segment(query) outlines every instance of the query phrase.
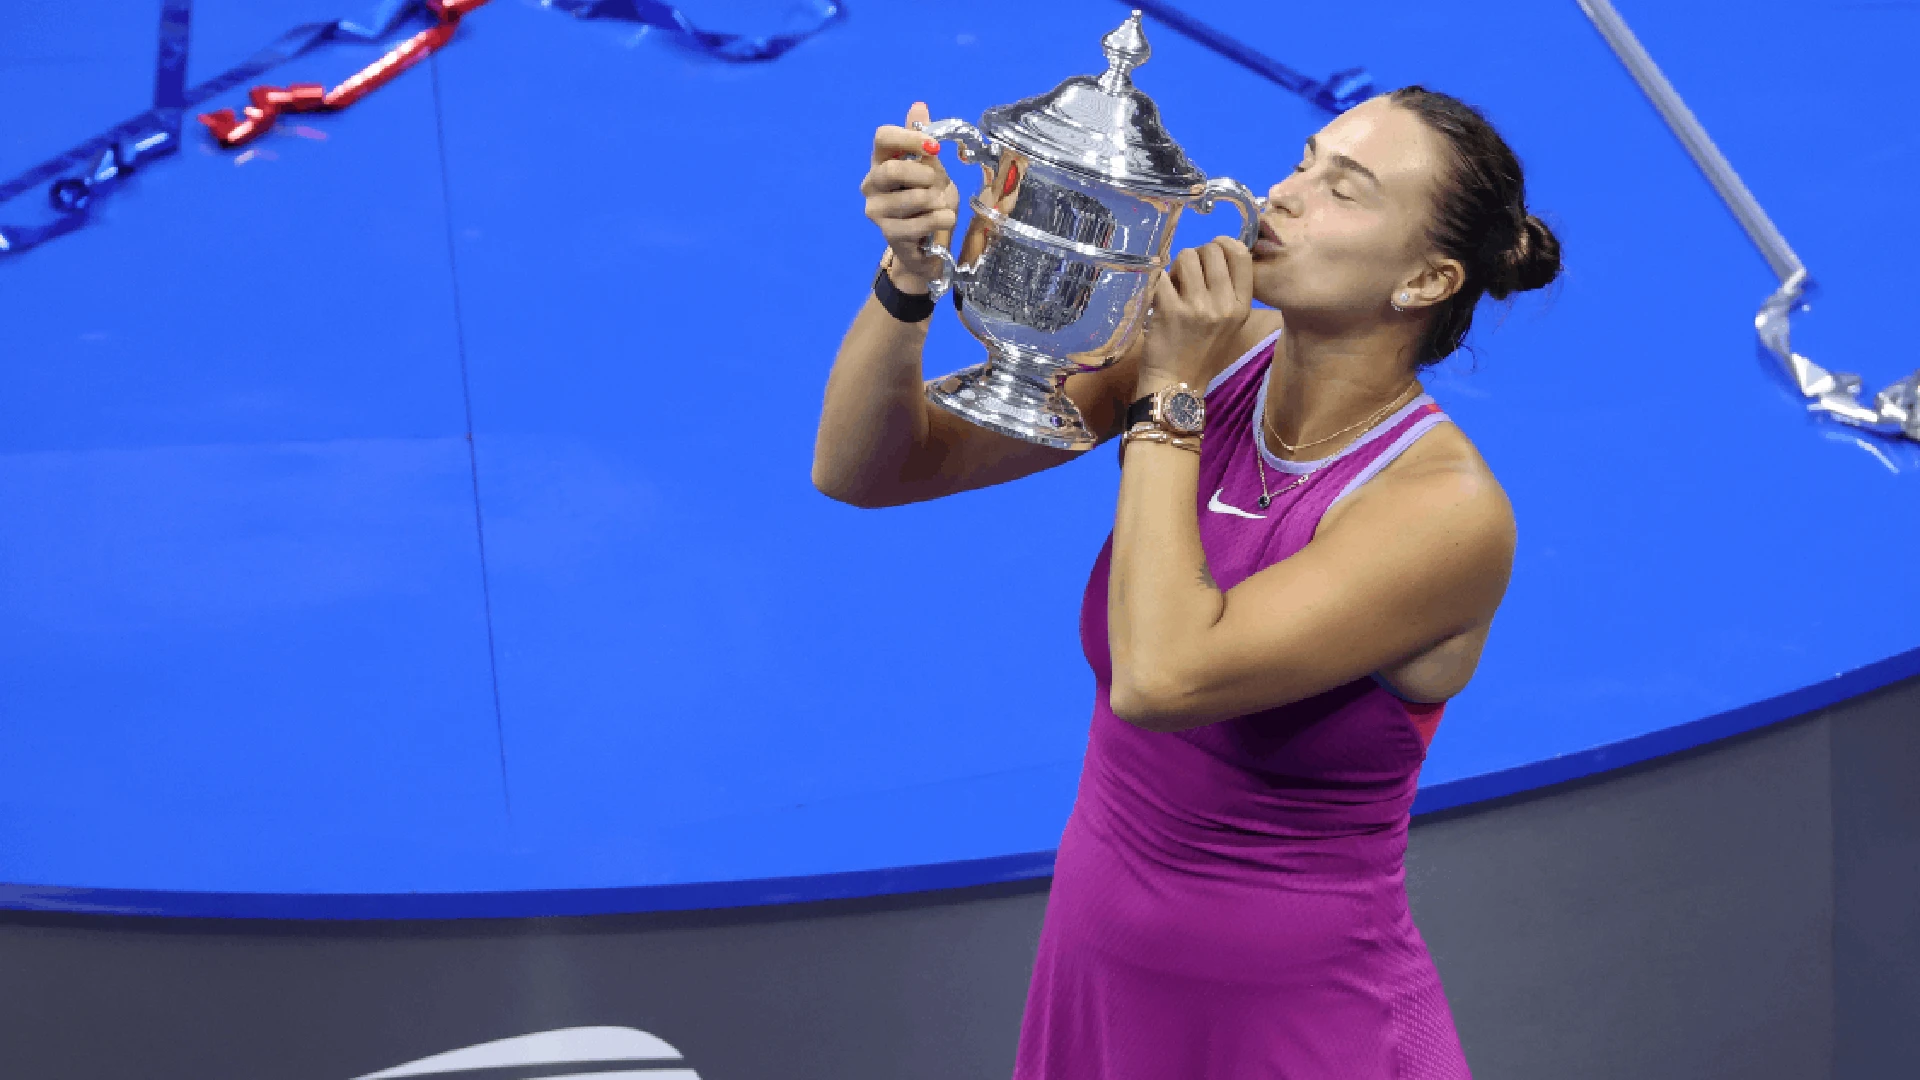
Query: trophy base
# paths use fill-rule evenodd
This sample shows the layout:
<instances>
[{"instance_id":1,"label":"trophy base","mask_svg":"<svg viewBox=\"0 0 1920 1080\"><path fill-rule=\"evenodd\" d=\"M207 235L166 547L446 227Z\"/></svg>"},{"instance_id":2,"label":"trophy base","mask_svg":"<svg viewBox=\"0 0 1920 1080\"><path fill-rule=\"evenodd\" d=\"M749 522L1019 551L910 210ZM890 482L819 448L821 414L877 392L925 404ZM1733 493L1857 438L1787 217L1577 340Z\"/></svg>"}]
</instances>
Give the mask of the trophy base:
<instances>
[{"instance_id":1,"label":"trophy base","mask_svg":"<svg viewBox=\"0 0 1920 1080\"><path fill-rule=\"evenodd\" d=\"M977 425L1029 442L1076 451L1091 449L1099 440L1086 426L1077 408L1062 388L1069 371L1045 375L1034 372L1031 368L997 355L988 361L925 383L929 400Z\"/></svg>"}]
</instances>

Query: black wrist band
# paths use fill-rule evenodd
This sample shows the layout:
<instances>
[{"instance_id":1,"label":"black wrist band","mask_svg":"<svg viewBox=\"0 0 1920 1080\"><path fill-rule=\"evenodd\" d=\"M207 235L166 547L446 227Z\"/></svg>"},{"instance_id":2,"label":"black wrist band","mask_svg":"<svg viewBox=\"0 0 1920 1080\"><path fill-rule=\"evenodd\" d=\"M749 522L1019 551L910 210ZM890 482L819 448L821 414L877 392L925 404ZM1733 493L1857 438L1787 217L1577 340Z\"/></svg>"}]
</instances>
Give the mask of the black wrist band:
<instances>
[{"instance_id":1,"label":"black wrist band","mask_svg":"<svg viewBox=\"0 0 1920 1080\"><path fill-rule=\"evenodd\" d=\"M935 302L929 294L910 294L902 292L891 280L884 267L877 273L873 286L874 296L895 320L910 323L920 322L929 318L935 309Z\"/></svg>"},{"instance_id":2,"label":"black wrist band","mask_svg":"<svg viewBox=\"0 0 1920 1080\"><path fill-rule=\"evenodd\" d=\"M1129 430L1137 424L1150 421L1151 417L1151 407L1155 395L1150 393L1139 398L1132 403L1127 410L1125 422L1125 429Z\"/></svg>"}]
</instances>

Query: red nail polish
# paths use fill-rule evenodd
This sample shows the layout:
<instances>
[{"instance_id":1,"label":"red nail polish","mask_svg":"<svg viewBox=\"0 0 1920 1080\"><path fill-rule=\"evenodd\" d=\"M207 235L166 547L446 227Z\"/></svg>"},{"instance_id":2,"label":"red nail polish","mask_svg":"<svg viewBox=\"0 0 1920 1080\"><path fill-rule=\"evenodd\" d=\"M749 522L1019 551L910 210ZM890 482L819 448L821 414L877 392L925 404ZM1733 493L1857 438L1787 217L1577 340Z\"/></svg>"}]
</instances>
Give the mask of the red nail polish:
<instances>
[{"instance_id":1,"label":"red nail polish","mask_svg":"<svg viewBox=\"0 0 1920 1080\"><path fill-rule=\"evenodd\" d=\"M937 155L940 150L940 144L933 140L929 139L923 142L923 148L926 153L930 155Z\"/></svg>"},{"instance_id":2,"label":"red nail polish","mask_svg":"<svg viewBox=\"0 0 1920 1080\"><path fill-rule=\"evenodd\" d=\"M1019 182L1019 171L1017 165L1010 165L1005 179L1001 193L1003 197L1013 192Z\"/></svg>"}]
</instances>

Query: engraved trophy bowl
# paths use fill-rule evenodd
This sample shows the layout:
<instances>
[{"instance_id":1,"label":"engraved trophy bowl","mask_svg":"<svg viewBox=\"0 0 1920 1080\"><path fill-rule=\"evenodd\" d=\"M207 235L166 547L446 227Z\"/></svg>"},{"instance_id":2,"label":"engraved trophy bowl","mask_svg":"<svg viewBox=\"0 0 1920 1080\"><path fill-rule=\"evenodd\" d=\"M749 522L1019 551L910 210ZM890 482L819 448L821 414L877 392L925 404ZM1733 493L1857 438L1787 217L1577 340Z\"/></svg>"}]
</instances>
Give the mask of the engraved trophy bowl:
<instances>
[{"instance_id":1,"label":"engraved trophy bowl","mask_svg":"<svg viewBox=\"0 0 1920 1080\"><path fill-rule=\"evenodd\" d=\"M930 289L936 299L952 289L963 325L989 348L986 362L925 383L929 400L979 425L1025 440L1080 451L1097 443L1062 386L1070 374L1107 368L1129 349L1147 322L1153 288L1168 262L1167 253L1179 215L1187 206L1206 214L1223 198L1237 206L1243 215L1242 242L1250 247L1258 236L1258 204L1247 186L1227 178L1209 179L1166 134L1153 101L1133 86L1130 73L1151 55L1137 10L1101 42L1109 64L1105 74L1070 78L1048 93L985 111L978 127L958 119L917 125L928 137L956 143L961 162L980 165L984 179L957 257L937 244L925 249L941 260L941 273Z\"/></svg>"}]
</instances>

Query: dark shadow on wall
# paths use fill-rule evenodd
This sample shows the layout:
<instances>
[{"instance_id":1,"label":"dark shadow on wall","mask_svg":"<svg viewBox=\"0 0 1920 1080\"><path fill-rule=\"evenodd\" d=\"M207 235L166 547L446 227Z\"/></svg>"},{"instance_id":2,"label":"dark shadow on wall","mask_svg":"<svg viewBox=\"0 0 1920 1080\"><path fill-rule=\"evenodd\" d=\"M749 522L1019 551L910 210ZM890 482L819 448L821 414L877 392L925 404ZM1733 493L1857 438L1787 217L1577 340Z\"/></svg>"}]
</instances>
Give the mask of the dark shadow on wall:
<instances>
[{"instance_id":1,"label":"dark shadow on wall","mask_svg":"<svg viewBox=\"0 0 1920 1080\"><path fill-rule=\"evenodd\" d=\"M1785 723L1624 770L1417 820L1410 843L1407 883L1417 922L1435 955L1477 1080L1541 1077L1866 1079L1920 1074L1920 899L1920 680L1912 680Z\"/></svg>"}]
</instances>

